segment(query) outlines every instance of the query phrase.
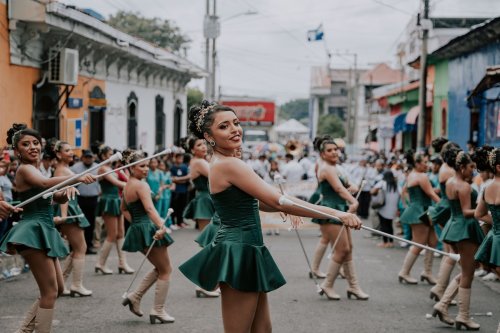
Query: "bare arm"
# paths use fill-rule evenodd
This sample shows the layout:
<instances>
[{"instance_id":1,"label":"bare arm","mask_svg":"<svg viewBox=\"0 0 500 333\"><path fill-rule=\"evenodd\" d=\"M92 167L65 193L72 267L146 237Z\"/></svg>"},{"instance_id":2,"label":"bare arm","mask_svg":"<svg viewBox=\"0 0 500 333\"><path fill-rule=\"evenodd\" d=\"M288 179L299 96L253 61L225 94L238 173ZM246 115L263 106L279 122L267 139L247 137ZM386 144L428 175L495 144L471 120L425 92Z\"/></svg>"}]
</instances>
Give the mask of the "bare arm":
<instances>
[{"instance_id":1,"label":"bare arm","mask_svg":"<svg viewBox=\"0 0 500 333\"><path fill-rule=\"evenodd\" d=\"M155 208L151 196L151 190L147 183L140 182L137 187L137 193L138 197L141 201L148 216L155 225L159 228L163 227L163 222L161 218Z\"/></svg>"},{"instance_id":2,"label":"bare arm","mask_svg":"<svg viewBox=\"0 0 500 333\"><path fill-rule=\"evenodd\" d=\"M132 219L130 213L127 208L125 202L124 198L123 200L121 200L120 208L123 215L127 221L132 222Z\"/></svg>"},{"instance_id":3,"label":"bare arm","mask_svg":"<svg viewBox=\"0 0 500 333\"><path fill-rule=\"evenodd\" d=\"M44 177L38 169L31 165L23 165L18 168L16 175L16 182L20 191L26 190L25 186L19 186L19 184L23 184L30 188L32 187L36 187L45 189L50 188L72 177L72 175L56 177L48 178ZM73 180L72 184L79 182L90 183L90 179L93 178L91 175L87 174L74 181Z\"/></svg>"},{"instance_id":4,"label":"bare arm","mask_svg":"<svg viewBox=\"0 0 500 333\"><path fill-rule=\"evenodd\" d=\"M103 178L113 185L118 187L118 188L122 189L125 187L126 183L126 182L119 181L117 177L113 176L113 173L112 173L105 175ZM105 167L101 167L98 172L99 175L103 174L112 170L112 169L107 166L103 166Z\"/></svg>"},{"instance_id":5,"label":"bare arm","mask_svg":"<svg viewBox=\"0 0 500 333\"><path fill-rule=\"evenodd\" d=\"M491 225L492 225L493 222L492 217L489 213L486 203L483 196L482 196L479 201L478 205L476 208L474 213L474 217L479 220L483 221ZM483 194L484 195L484 191Z\"/></svg>"},{"instance_id":6,"label":"bare arm","mask_svg":"<svg viewBox=\"0 0 500 333\"><path fill-rule=\"evenodd\" d=\"M440 199L433 189L431 184L427 176L423 174L419 176L418 184L427 196L431 198L436 203L440 201Z\"/></svg>"},{"instance_id":7,"label":"bare arm","mask_svg":"<svg viewBox=\"0 0 500 333\"><path fill-rule=\"evenodd\" d=\"M248 166L243 162L235 158L227 158L223 161L219 161L217 166L212 167L210 176L213 180L218 179L219 185L222 189L233 185L265 204L267 206L277 211L281 211L293 215L317 218L326 218L322 214L311 212L310 210L295 206L285 206L279 204L279 199L281 195L278 190L265 182ZM358 228L360 225L360 221L355 215L346 213L326 207L314 205L296 198L290 198L291 200L304 206L310 208L338 217L348 226Z\"/></svg>"},{"instance_id":8,"label":"bare arm","mask_svg":"<svg viewBox=\"0 0 500 333\"><path fill-rule=\"evenodd\" d=\"M467 184L462 184L460 185L460 189L458 192L458 197L460 201L462 212L465 218L466 217L474 217L475 211L475 210L471 208L471 186Z\"/></svg>"},{"instance_id":9,"label":"bare arm","mask_svg":"<svg viewBox=\"0 0 500 333\"><path fill-rule=\"evenodd\" d=\"M341 198L349 202L349 212L353 213L357 211L358 206L358 202L344 186L340 180L334 167L327 166L324 170L320 171L321 174L325 175L325 178L332 187L334 191L338 193Z\"/></svg>"}]
</instances>

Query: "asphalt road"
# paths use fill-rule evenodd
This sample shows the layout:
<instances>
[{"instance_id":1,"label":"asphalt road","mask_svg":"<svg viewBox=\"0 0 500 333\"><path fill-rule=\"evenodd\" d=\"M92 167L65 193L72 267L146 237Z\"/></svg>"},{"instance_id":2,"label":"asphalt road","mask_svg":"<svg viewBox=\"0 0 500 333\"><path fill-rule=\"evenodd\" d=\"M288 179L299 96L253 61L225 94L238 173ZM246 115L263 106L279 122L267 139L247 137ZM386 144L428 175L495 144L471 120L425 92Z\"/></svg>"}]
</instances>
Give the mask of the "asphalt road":
<instances>
[{"instance_id":1,"label":"asphalt road","mask_svg":"<svg viewBox=\"0 0 500 333\"><path fill-rule=\"evenodd\" d=\"M306 262L294 232L288 232L283 224L275 224L282 228L280 236L263 236L266 243L287 281L285 286L269 294L274 332L452 332L451 328L442 324L436 319L426 319L426 314L431 313L433 303L428 297L430 286L423 283L413 286L402 285L397 282L397 274L407 250L398 248L382 249L375 246L377 240L364 238L365 232L359 231L354 234L355 251L354 256L360 284L370 296L370 301L347 300L345 296L346 282L338 279L335 290L343 297L340 301L330 301L318 295L313 281L308 278ZM197 234L192 228L174 232L175 243L168 249L174 269L170 291L167 301L167 311L176 318L176 323L163 325L150 325L147 316L140 318L133 315L121 305L121 297L132 279L132 275L118 275L104 276L94 274L93 269L97 256L88 256L84 284L95 293L91 298L61 298L57 300L53 332L101 332L112 333L135 332L223 332L219 299L199 299L195 297L194 286L176 269L180 264L199 250L193 241ZM15 332L24 314L37 295L37 288L32 276L29 272L11 280L0 282L0 332ZM471 312L476 313L494 312L492 317L475 316L480 325L482 332L495 332L500 318L500 283L488 283L474 280ZM307 225L300 232L308 254L312 256L318 237L318 230L313 226ZM143 298L142 309L147 315L153 300L153 289ZM128 256L130 265L136 269L144 256L135 253ZM108 264L116 271L117 261L116 252L112 251ZM267 216L263 221L265 228L271 223L280 223L277 218ZM420 273L423 263L420 258L412 272L415 277ZM139 277L148 271L151 266L146 262ZM439 259L434 261L434 270L437 275ZM325 257L321 267L326 270L327 261ZM457 310L454 306L451 310L453 316Z\"/></svg>"}]
</instances>

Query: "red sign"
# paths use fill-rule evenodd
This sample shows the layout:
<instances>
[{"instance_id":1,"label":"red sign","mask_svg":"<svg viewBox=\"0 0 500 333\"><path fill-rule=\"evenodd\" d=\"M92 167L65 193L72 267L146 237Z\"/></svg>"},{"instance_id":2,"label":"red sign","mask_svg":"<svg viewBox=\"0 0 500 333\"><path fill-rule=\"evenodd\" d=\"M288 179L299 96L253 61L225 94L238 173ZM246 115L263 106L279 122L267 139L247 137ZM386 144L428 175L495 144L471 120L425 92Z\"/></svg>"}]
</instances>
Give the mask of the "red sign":
<instances>
[{"instance_id":1,"label":"red sign","mask_svg":"<svg viewBox=\"0 0 500 333\"><path fill-rule=\"evenodd\" d=\"M231 107L236 113L238 117L243 124L252 124L266 126L273 126L275 119L275 103L270 101L245 101L225 100L220 102L220 104Z\"/></svg>"}]
</instances>

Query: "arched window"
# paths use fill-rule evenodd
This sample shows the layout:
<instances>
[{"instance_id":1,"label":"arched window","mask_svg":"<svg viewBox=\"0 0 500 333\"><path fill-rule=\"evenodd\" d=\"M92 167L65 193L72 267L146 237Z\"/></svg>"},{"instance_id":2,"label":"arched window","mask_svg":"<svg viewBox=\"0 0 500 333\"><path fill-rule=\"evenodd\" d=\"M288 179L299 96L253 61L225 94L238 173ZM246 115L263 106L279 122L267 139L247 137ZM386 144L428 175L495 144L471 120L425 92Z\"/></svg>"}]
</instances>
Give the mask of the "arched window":
<instances>
[{"instance_id":1,"label":"arched window","mask_svg":"<svg viewBox=\"0 0 500 333\"><path fill-rule=\"evenodd\" d=\"M164 99L161 95L157 95L155 101L155 129L156 127L155 135L155 151L160 151L165 149L165 128L166 118L164 110Z\"/></svg>"},{"instance_id":2,"label":"arched window","mask_svg":"<svg viewBox=\"0 0 500 333\"><path fill-rule=\"evenodd\" d=\"M137 149L137 123L138 99L134 92L131 92L127 99L127 119L128 139L127 143L128 147L133 149Z\"/></svg>"},{"instance_id":3,"label":"arched window","mask_svg":"<svg viewBox=\"0 0 500 333\"><path fill-rule=\"evenodd\" d=\"M179 141L181 137L182 115L183 111L182 105L179 100L177 100L175 105L174 114L174 142L177 146L179 142Z\"/></svg>"},{"instance_id":4,"label":"arched window","mask_svg":"<svg viewBox=\"0 0 500 333\"><path fill-rule=\"evenodd\" d=\"M89 95L90 128L90 143L99 142L104 142L105 134L105 119L106 101L106 97L104 93L100 87L96 85L92 90Z\"/></svg>"},{"instance_id":5,"label":"arched window","mask_svg":"<svg viewBox=\"0 0 500 333\"><path fill-rule=\"evenodd\" d=\"M46 138L59 137L59 122L57 113L58 111L58 102L59 91L57 86L52 84L44 84L42 87L38 88L34 85L34 102L33 123L33 127L40 133L42 137Z\"/></svg>"}]
</instances>

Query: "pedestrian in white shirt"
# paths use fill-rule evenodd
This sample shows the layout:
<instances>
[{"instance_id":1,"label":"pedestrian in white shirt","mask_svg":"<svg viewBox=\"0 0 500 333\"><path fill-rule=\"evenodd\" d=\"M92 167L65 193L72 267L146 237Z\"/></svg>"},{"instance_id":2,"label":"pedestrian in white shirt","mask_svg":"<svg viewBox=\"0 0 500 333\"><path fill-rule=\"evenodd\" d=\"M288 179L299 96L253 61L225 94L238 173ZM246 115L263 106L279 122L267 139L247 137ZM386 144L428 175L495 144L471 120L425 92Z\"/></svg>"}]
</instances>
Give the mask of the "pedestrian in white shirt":
<instances>
[{"instance_id":1,"label":"pedestrian in white shirt","mask_svg":"<svg viewBox=\"0 0 500 333\"><path fill-rule=\"evenodd\" d=\"M287 181L287 183L297 183L301 181L304 173L304 169L302 167L298 162L294 160L294 156L291 154L287 154L285 155L286 163L283 167L282 175Z\"/></svg>"},{"instance_id":2,"label":"pedestrian in white shirt","mask_svg":"<svg viewBox=\"0 0 500 333\"><path fill-rule=\"evenodd\" d=\"M398 190L397 181L392 171L388 170L383 172L383 179L376 183L371 192L371 194L376 195L381 191L384 199L383 205L378 208L378 215L380 222L380 230L391 235L393 234L393 221L397 214L400 195ZM393 247L393 239L385 236L383 238L383 242L378 244L379 247L389 248Z\"/></svg>"},{"instance_id":3,"label":"pedestrian in white shirt","mask_svg":"<svg viewBox=\"0 0 500 333\"><path fill-rule=\"evenodd\" d=\"M47 178L51 178L52 176L52 168L53 160L49 155L49 154L44 153L42 157L42 159L39 168L43 176L44 176Z\"/></svg>"}]
</instances>

